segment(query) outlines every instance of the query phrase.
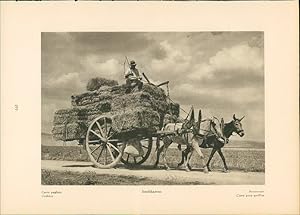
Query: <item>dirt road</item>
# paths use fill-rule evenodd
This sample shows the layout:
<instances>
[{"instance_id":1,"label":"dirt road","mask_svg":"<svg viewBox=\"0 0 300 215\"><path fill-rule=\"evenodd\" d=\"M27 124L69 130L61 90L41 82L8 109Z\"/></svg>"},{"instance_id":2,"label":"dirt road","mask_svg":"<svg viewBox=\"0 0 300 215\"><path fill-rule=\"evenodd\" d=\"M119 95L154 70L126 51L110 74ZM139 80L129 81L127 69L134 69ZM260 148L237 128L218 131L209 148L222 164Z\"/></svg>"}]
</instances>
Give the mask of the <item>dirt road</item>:
<instances>
[{"instance_id":1,"label":"dirt road","mask_svg":"<svg viewBox=\"0 0 300 215\"><path fill-rule=\"evenodd\" d=\"M130 176L145 177L162 180L178 180L182 182L192 182L199 181L205 184L209 184L244 185L252 184L253 185L261 185L265 183L265 176L264 172L252 172L230 171L229 173L225 173L221 171L216 170L207 174L203 173L201 169L194 169L190 172L183 171L185 170L173 169L168 171L161 169L154 169L147 167L142 168L138 169L127 169L123 167L116 168L110 169L98 169L93 167L92 163L88 162L68 161L42 160L42 169L50 170L63 171L68 171L79 172L83 173L89 171L95 172L97 174L104 174L119 175Z\"/></svg>"}]
</instances>

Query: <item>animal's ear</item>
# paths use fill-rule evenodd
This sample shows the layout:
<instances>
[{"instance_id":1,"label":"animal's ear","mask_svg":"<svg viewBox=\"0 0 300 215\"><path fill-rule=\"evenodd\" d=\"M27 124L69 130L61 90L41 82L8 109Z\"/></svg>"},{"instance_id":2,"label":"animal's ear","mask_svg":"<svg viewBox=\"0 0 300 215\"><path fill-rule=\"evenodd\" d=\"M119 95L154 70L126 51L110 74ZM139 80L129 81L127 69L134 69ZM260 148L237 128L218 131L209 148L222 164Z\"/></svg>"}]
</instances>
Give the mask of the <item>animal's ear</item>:
<instances>
[{"instance_id":1,"label":"animal's ear","mask_svg":"<svg viewBox=\"0 0 300 215\"><path fill-rule=\"evenodd\" d=\"M193 122L195 121L194 109L192 105L191 112L190 121L194 121Z\"/></svg>"},{"instance_id":2,"label":"animal's ear","mask_svg":"<svg viewBox=\"0 0 300 215\"><path fill-rule=\"evenodd\" d=\"M201 109L199 109L198 118L198 122L201 122L202 118L202 114Z\"/></svg>"},{"instance_id":3,"label":"animal's ear","mask_svg":"<svg viewBox=\"0 0 300 215\"><path fill-rule=\"evenodd\" d=\"M244 116L240 119L239 120L239 121L243 121L241 120L246 116Z\"/></svg>"},{"instance_id":4,"label":"animal's ear","mask_svg":"<svg viewBox=\"0 0 300 215\"><path fill-rule=\"evenodd\" d=\"M221 118L221 130L223 137L224 135L224 120L225 119Z\"/></svg>"},{"instance_id":5,"label":"animal's ear","mask_svg":"<svg viewBox=\"0 0 300 215\"><path fill-rule=\"evenodd\" d=\"M237 117L236 119L235 114L233 114L233 119L236 120L237 120Z\"/></svg>"},{"instance_id":6,"label":"animal's ear","mask_svg":"<svg viewBox=\"0 0 300 215\"><path fill-rule=\"evenodd\" d=\"M197 128L200 129L200 126L202 118L202 114L201 109L199 109L198 118L197 124Z\"/></svg>"}]
</instances>

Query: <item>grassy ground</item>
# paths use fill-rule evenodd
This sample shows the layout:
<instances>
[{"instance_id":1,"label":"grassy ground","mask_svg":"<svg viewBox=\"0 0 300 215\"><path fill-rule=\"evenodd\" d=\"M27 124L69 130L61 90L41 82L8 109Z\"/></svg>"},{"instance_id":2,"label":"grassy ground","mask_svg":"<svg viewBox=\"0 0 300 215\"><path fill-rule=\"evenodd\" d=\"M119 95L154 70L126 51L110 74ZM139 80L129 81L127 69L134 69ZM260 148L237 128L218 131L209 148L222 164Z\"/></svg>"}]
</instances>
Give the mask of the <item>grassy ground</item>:
<instances>
[{"instance_id":1,"label":"grassy ground","mask_svg":"<svg viewBox=\"0 0 300 215\"><path fill-rule=\"evenodd\" d=\"M188 184L195 185L201 185L205 183L195 181L195 182L168 181L153 179L145 177L127 176L118 175L98 174L94 172L87 172L84 174L75 172L65 171L64 172L58 171L42 170L41 175L41 181L42 185L158 185L156 184L163 185L190 185Z\"/></svg>"},{"instance_id":2,"label":"grassy ground","mask_svg":"<svg viewBox=\"0 0 300 215\"><path fill-rule=\"evenodd\" d=\"M265 154L264 150L237 149L232 149L228 148L223 150L223 153L226 159L227 165L230 170L237 170L249 172L250 171L261 172L265 172ZM87 153L82 147L76 146L42 146L42 156L41 154L43 160L60 160L83 161L89 161ZM176 167L181 158L181 152L176 148L169 148L167 155L168 164L172 167ZM211 169L218 169L223 168L223 164L219 156L217 152L211 162ZM200 158L194 153L193 158L192 156L191 166L201 168ZM154 150L153 148L151 155L144 164L149 166L154 164L156 159ZM206 159L207 160L209 156L211 149L203 149L203 152Z\"/></svg>"}]
</instances>

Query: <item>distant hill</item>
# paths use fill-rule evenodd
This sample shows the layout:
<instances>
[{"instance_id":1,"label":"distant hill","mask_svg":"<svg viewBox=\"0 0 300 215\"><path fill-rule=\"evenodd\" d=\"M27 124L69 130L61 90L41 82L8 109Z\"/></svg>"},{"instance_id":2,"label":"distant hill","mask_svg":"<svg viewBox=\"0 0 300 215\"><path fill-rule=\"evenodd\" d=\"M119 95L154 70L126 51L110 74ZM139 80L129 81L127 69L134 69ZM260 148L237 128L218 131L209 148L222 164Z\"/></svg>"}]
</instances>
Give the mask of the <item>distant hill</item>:
<instances>
[{"instance_id":1,"label":"distant hill","mask_svg":"<svg viewBox=\"0 0 300 215\"><path fill-rule=\"evenodd\" d=\"M228 144L224 147L229 148L249 148L260 149L264 149L265 147L265 143L263 142L256 141L230 140L229 144ZM76 141L69 141L65 143L62 141L56 141L52 138L52 134L42 132L41 137L42 135L42 145L56 146L69 145L78 145L78 142Z\"/></svg>"},{"instance_id":2,"label":"distant hill","mask_svg":"<svg viewBox=\"0 0 300 215\"><path fill-rule=\"evenodd\" d=\"M230 143L225 146L227 148L247 148L264 149L265 147L265 143L263 142L257 141L239 140L241 141L237 140L231 140L228 142Z\"/></svg>"},{"instance_id":3,"label":"distant hill","mask_svg":"<svg viewBox=\"0 0 300 215\"><path fill-rule=\"evenodd\" d=\"M41 135L41 143L42 145L53 146L59 146L70 145L75 146L73 145L78 145L78 141L70 141L66 142L60 141L55 141L52 136L53 135L48 133L42 132Z\"/></svg>"}]
</instances>

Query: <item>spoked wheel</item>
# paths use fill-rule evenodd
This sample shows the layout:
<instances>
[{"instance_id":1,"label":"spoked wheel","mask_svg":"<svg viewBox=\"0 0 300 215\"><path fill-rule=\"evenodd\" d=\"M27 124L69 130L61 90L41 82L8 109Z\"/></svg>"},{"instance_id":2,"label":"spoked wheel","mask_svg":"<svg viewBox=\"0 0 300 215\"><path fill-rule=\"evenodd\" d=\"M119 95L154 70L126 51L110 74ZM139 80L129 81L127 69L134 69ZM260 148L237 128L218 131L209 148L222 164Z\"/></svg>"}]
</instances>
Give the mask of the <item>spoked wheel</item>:
<instances>
[{"instance_id":1,"label":"spoked wheel","mask_svg":"<svg viewBox=\"0 0 300 215\"><path fill-rule=\"evenodd\" d=\"M123 153L121 160L124 164L132 166L135 165L140 165L145 162L150 155L152 148L152 137L147 137L149 138L145 138L140 141L142 148L144 152L144 154L143 156L135 157L129 154L125 153Z\"/></svg>"},{"instance_id":2,"label":"spoked wheel","mask_svg":"<svg viewBox=\"0 0 300 215\"><path fill-rule=\"evenodd\" d=\"M113 121L111 117L107 116L100 116L94 120L90 125L87 132L86 139L86 149L90 158L90 160L94 163L96 167L101 168L111 168L115 166L120 160L122 156L124 148L125 148L125 144L121 143L118 143L118 140L112 138L114 134L112 127Z\"/></svg>"}]
</instances>

